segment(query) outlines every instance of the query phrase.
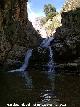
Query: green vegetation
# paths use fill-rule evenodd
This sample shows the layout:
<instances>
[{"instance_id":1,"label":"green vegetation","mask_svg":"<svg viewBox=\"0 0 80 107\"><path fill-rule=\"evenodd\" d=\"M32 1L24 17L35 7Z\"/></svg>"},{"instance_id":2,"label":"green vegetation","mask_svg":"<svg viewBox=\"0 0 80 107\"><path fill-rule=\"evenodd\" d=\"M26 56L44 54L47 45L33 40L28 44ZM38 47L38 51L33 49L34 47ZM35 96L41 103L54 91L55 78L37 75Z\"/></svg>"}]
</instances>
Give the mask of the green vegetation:
<instances>
[{"instance_id":1,"label":"green vegetation","mask_svg":"<svg viewBox=\"0 0 80 107\"><path fill-rule=\"evenodd\" d=\"M57 14L54 12L50 12L47 17L47 20L51 19Z\"/></svg>"},{"instance_id":2,"label":"green vegetation","mask_svg":"<svg viewBox=\"0 0 80 107\"><path fill-rule=\"evenodd\" d=\"M48 5L44 5L44 11L46 16L48 16L49 13L56 12L56 8L51 4L46 4Z\"/></svg>"},{"instance_id":3,"label":"green vegetation","mask_svg":"<svg viewBox=\"0 0 80 107\"><path fill-rule=\"evenodd\" d=\"M54 15L55 17L57 13L56 10L56 8L51 4L45 4L44 7L45 18L44 16L41 20L41 24L44 25L49 19L53 19Z\"/></svg>"},{"instance_id":4,"label":"green vegetation","mask_svg":"<svg viewBox=\"0 0 80 107\"><path fill-rule=\"evenodd\" d=\"M46 16L46 20L51 19L56 15L56 8L51 4L46 4L48 5L44 5L44 12Z\"/></svg>"},{"instance_id":5,"label":"green vegetation","mask_svg":"<svg viewBox=\"0 0 80 107\"><path fill-rule=\"evenodd\" d=\"M49 35L54 31L55 31L55 29L61 26L61 14L57 12L55 7L51 4L46 4L45 6L44 4L44 9L45 17L42 18L40 22L41 22L41 25L45 27L46 30Z\"/></svg>"}]
</instances>

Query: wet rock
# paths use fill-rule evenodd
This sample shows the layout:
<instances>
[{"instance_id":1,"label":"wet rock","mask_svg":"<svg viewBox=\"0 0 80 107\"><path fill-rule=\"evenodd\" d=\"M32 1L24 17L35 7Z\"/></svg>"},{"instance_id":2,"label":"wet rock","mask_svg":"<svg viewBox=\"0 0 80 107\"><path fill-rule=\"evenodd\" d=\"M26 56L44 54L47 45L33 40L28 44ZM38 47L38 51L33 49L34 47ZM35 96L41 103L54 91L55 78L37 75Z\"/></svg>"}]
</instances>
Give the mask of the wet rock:
<instances>
[{"instance_id":1,"label":"wet rock","mask_svg":"<svg viewBox=\"0 0 80 107\"><path fill-rule=\"evenodd\" d=\"M30 59L29 66L28 68L30 69L34 68L35 69L39 69L43 70L43 66L46 66L48 64L49 58L49 50L45 48L37 47L39 48L34 48L33 51L33 53Z\"/></svg>"}]
</instances>

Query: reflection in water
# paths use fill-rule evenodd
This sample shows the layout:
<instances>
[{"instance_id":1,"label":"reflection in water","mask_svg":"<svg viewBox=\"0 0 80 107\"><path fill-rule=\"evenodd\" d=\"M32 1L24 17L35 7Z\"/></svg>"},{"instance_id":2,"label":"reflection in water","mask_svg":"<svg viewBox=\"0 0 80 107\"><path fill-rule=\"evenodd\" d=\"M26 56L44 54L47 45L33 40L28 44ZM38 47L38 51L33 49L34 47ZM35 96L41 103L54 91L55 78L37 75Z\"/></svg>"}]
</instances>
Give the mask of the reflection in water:
<instances>
[{"instance_id":1,"label":"reflection in water","mask_svg":"<svg viewBox=\"0 0 80 107\"><path fill-rule=\"evenodd\" d=\"M53 95L54 91L53 93L54 90L52 90L51 81L48 77L48 75L40 72L41 71L36 71L35 73L34 71L31 75L34 88L35 89L37 89L39 93L40 90L40 98L42 102L45 102L50 101L54 94Z\"/></svg>"},{"instance_id":2,"label":"reflection in water","mask_svg":"<svg viewBox=\"0 0 80 107\"><path fill-rule=\"evenodd\" d=\"M42 100L41 98L42 102L47 102L51 100L53 98L54 94L52 91L53 90L44 90L46 91L42 92L40 98L41 96Z\"/></svg>"},{"instance_id":3,"label":"reflection in water","mask_svg":"<svg viewBox=\"0 0 80 107\"><path fill-rule=\"evenodd\" d=\"M54 81L52 81L52 84L50 79L48 79L48 75L46 75L42 73L35 71L34 73L30 74L32 76L31 80L32 78L32 83L34 87L30 88L26 88L24 85L25 82L24 81L19 75L20 74L14 73L0 73L0 107L6 107L5 105L8 103L15 103L13 102L20 104L24 102L26 104L31 103L31 105L39 102L40 104L44 104L48 103L53 104L53 107L55 107L55 105L66 104L67 106L68 107L80 107L80 77L78 76L74 76L57 74L55 77L55 81ZM55 88L54 91L52 87L54 87L54 82L55 82Z\"/></svg>"},{"instance_id":4,"label":"reflection in water","mask_svg":"<svg viewBox=\"0 0 80 107\"><path fill-rule=\"evenodd\" d=\"M55 81L55 90L57 94L57 96L60 100L60 103L65 104L66 103L68 107L80 107L80 76L76 75L69 75L67 74L63 75L65 74L62 75L60 74L56 76Z\"/></svg>"},{"instance_id":5,"label":"reflection in water","mask_svg":"<svg viewBox=\"0 0 80 107\"><path fill-rule=\"evenodd\" d=\"M26 103L30 102L32 104L38 101L41 101L40 93L43 92L44 92L44 91L41 85L42 85L42 83L40 85L39 81L38 83L36 79L33 81L37 82L37 84L39 87L34 88L30 90L29 88L29 90L25 88L22 80L20 79L22 78L17 75L19 74L12 73L14 74L10 73L6 74L4 73L0 73L0 93L1 91L0 96L0 105L3 105L4 104L4 107L5 107L6 104L9 103L15 103L13 102L18 103L19 103L19 104L23 102L26 104ZM39 78L40 80L40 77ZM44 85L44 82L43 84Z\"/></svg>"}]
</instances>

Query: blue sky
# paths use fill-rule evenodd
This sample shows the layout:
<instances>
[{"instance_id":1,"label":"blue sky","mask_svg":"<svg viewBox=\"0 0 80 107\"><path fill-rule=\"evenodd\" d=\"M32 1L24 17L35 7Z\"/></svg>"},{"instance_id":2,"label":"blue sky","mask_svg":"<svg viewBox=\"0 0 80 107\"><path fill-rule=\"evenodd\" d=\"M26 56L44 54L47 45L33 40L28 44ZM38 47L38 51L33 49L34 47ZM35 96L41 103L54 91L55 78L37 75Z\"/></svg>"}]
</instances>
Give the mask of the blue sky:
<instances>
[{"instance_id":1,"label":"blue sky","mask_svg":"<svg viewBox=\"0 0 80 107\"><path fill-rule=\"evenodd\" d=\"M35 17L38 16L43 16L44 14L43 9L45 4L46 4L50 3L54 5L58 12L60 10L63 5L65 1L66 0L28 0L28 11L29 17L32 17L32 19L34 15Z\"/></svg>"},{"instance_id":2,"label":"blue sky","mask_svg":"<svg viewBox=\"0 0 80 107\"><path fill-rule=\"evenodd\" d=\"M63 5L65 0L28 0L31 10L36 14L41 16L42 15L44 14L43 9L45 4L51 3L52 4L56 7L57 11L59 11Z\"/></svg>"}]
</instances>

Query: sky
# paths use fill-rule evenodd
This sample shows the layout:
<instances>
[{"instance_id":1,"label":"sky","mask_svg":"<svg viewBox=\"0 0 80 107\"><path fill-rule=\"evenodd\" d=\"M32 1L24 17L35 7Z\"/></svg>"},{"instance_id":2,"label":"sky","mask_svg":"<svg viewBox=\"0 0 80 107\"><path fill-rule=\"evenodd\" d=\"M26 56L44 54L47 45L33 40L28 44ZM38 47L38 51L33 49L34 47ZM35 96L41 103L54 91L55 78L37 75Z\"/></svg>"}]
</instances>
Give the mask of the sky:
<instances>
[{"instance_id":1,"label":"sky","mask_svg":"<svg viewBox=\"0 0 80 107\"><path fill-rule=\"evenodd\" d=\"M44 5L49 3L53 5L54 5L54 6L58 12L62 9L61 8L63 5L65 1L66 0L28 0L28 16L30 20L34 19L36 17L44 16L44 12L43 11Z\"/></svg>"}]
</instances>

